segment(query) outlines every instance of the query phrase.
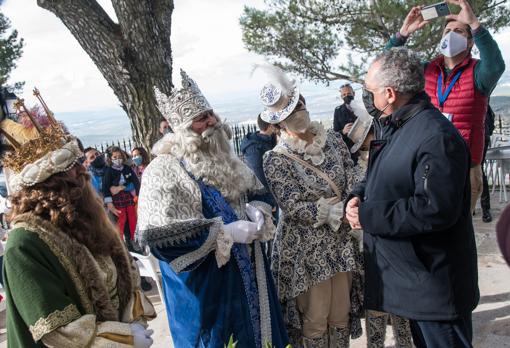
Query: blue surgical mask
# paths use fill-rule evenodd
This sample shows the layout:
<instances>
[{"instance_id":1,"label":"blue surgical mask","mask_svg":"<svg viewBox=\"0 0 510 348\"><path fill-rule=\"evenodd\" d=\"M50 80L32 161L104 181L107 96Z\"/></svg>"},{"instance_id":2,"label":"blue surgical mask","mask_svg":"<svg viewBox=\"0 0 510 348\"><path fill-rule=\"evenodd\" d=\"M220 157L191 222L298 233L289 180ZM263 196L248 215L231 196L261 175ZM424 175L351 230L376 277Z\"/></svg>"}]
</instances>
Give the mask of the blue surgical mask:
<instances>
[{"instance_id":1,"label":"blue surgical mask","mask_svg":"<svg viewBox=\"0 0 510 348\"><path fill-rule=\"evenodd\" d=\"M135 156L134 158L133 156L133 161L136 166L138 166L142 165L143 161L143 158L140 156Z\"/></svg>"}]
</instances>

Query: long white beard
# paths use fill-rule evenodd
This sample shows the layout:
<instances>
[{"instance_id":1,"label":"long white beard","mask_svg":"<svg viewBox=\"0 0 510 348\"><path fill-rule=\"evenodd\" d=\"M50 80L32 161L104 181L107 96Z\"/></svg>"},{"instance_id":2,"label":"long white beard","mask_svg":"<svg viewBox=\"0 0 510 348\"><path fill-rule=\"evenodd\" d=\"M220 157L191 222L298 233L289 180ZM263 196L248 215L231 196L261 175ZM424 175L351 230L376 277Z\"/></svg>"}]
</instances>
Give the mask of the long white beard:
<instances>
[{"instance_id":1,"label":"long white beard","mask_svg":"<svg viewBox=\"0 0 510 348\"><path fill-rule=\"evenodd\" d=\"M169 152L175 156L183 159L187 170L197 179L202 179L205 184L212 186L219 190L226 199L232 202L236 201L245 193L255 185L255 176L249 169L233 152L230 145L230 141L232 134L229 126L224 123L219 123L213 128L209 128L201 135L197 134L190 129L180 130L168 139L170 147Z\"/></svg>"}]
</instances>

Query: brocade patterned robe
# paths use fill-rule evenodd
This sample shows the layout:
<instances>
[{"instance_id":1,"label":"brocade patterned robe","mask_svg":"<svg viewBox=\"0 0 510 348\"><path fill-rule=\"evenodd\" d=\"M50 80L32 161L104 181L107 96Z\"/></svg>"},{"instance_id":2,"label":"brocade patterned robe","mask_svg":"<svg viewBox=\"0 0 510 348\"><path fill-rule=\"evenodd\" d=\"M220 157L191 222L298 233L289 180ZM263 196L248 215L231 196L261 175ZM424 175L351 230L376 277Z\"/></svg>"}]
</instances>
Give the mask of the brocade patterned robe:
<instances>
[{"instance_id":1,"label":"brocade patterned robe","mask_svg":"<svg viewBox=\"0 0 510 348\"><path fill-rule=\"evenodd\" d=\"M244 211L246 199L242 199L238 202L228 202L216 188L193 178L180 160L169 154L160 154L145 168L139 199L139 215L137 231L137 238L143 245L148 244L153 254L160 260L166 309L170 328L175 347L184 348L204 347L211 348L223 348L231 335L241 348L260 348L271 342L275 348L283 348L287 343L287 336L268 262L259 241L248 244L228 244L223 234L223 225L246 217ZM252 172L246 166L238 175L245 175L253 181L252 190L245 195L262 193L263 187ZM267 228L275 230L271 220L271 211L265 211Z\"/></svg>"},{"instance_id":2,"label":"brocade patterned robe","mask_svg":"<svg viewBox=\"0 0 510 348\"><path fill-rule=\"evenodd\" d=\"M277 228L272 256L272 269L275 279L279 298L282 304L285 319L289 329L301 330L301 320L296 307L296 297L304 293L313 286L332 277L339 272L352 272L353 280L351 295L351 334L353 338L361 335L360 317L362 309L362 259L358 242L353 236L347 223L342 223L338 231L334 231L328 223L320 221L321 199L334 198L335 194L328 182L312 170L283 153L289 153L298 157L319 169L333 181L341 192L341 201L345 200L352 187L362 179L360 169L354 166L349 150L339 135L332 130L326 131L318 122L312 122L312 130L316 135L312 145L321 150L314 156L305 155L305 142L295 141L287 135L283 134L278 145L264 155L264 171L270 188L281 210L281 214Z\"/></svg>"}]
</instances>

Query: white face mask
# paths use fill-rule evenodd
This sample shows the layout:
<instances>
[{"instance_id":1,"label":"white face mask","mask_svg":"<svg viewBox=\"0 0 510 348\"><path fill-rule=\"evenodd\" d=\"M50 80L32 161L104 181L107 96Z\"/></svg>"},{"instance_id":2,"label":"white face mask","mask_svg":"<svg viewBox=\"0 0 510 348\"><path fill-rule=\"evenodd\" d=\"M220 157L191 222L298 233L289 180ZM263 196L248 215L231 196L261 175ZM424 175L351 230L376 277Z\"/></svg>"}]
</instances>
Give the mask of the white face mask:
<instances>
[{"instance_id":1,"label":"white face mask","mask_svg":"<svg viewBox=\"0 0 510 348\"><path fill-rule=\"evenodd\" d=\"M289 130L295 133L303 133L309 128L310 124L310 119L308 110L301 110L296 112L287 120L285 120L285 127Z\"/></svg>"},{"instance_id":2,"label":"white face mask","mask_svg":"<svg viewBox=\"0 0 510 348\"><path fill-rule=\"evenodd\" d=\"M112 161L113 165L114 165L118 167L122 166L123 164L123 159L113 159Z\"/></svg>"},{"instance_id":3,"label":"white face mask","mask_svg":"<svg viewBox=\"0 0 510 348\"><path fill-rule=\"evenodd\" d=\"M443 37L440 43L440 52L445 56L450 58L455 56L467 49L467 38L462 35L457 33L453 31L451 31Z\"/></svg>"}]
</instances>

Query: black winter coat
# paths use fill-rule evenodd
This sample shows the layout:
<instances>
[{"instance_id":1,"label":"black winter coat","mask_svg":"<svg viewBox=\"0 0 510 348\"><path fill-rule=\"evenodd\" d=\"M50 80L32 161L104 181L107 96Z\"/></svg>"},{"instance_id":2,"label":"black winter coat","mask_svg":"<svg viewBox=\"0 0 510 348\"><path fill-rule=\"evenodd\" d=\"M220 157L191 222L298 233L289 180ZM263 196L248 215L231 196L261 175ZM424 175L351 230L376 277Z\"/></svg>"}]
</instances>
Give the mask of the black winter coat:
<instances>
[{"instance_id":1,"label":"black winter coat","mask_svg":"<svg viewBox=\"0 0 510 348\"><path fill-rule=\"evenodd\" d=\"M135 190L137 195L139 194L140 186L140 182L134 171L128 165L123 165L122 171L116 170L111 167L106 167L103 180L102 187L104 197L107 202L112 196L110 189L113 186L119 186L120 182L121 172L124 177L126 182L123 185L127 187L130 183L133 184Z\"/></svg>"},{"instance_id":2,"label":"black winter coat","mask_svg":"<svg viewBox=\"0 0 510 348\"><path fill-rule=\"evenodd\" d=\"M241 144L241 151L244 156L245 162L249 166L266 189L267 193L263 195L260 199L273 207L277 207L276 201L269 190L267 180L263 171L263 154L272 149L276 146L276 138L273 136L266 135L256 132L254 133L248 133L243 140Z\"/></svg>"},{"instance_id":3,"label":"black winter coat","mask_svg":"<svg viewBox=\"0 0 510 348\"><path fill-rule=\"evenodd\" d=\"M357 117L352 110L349 109L345 103L336 107L334 112L333 129L341 134L342 138L346 144L349 149L354 145L353 141L346 135L342 132L344 127L348 124L356 121ZM356 165L358 158L358 153L351 153L351 157Z\"/></svg>"},{"instance_id":4,"label":"black winter coat","mask_svg":"<svg viewBox=\"0 0 510 348\"><path fill-rule=\"evenodd\" d=\"M364 233L365 284L365 302L367 309L378 310L417 320L454 320L471 312L477 305L479 298L477 271L477 257L474 233L470 211L470 189L469 178L470 160L468 147L454 126L430 102L429 97L421 93L384 121L375 120L377 140L371 142L369 161L366 180L352 193L362 199L360 207L360 220Z\"/></svg>"}]
</instances>

